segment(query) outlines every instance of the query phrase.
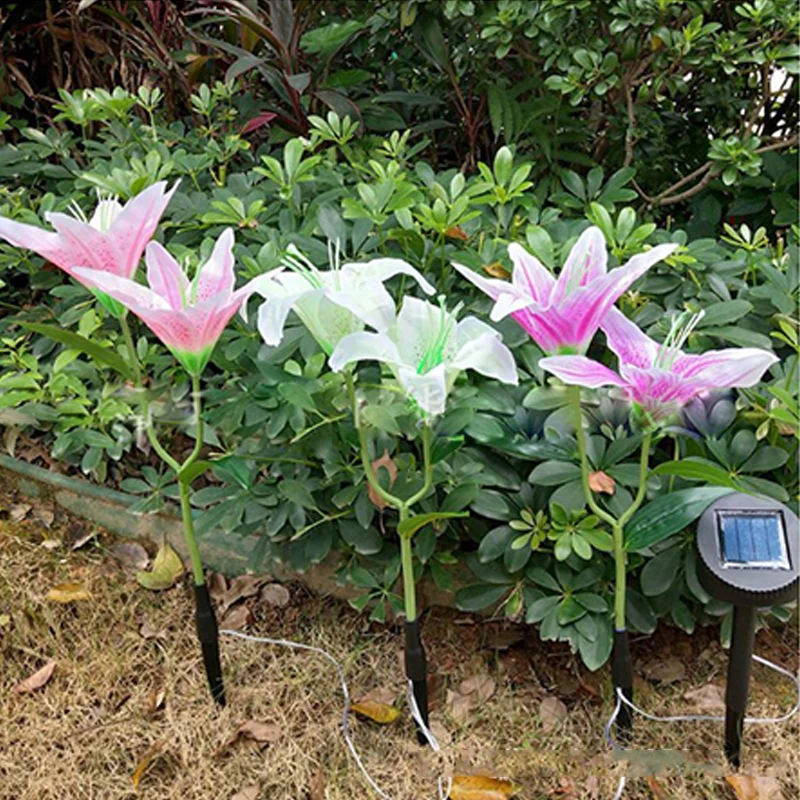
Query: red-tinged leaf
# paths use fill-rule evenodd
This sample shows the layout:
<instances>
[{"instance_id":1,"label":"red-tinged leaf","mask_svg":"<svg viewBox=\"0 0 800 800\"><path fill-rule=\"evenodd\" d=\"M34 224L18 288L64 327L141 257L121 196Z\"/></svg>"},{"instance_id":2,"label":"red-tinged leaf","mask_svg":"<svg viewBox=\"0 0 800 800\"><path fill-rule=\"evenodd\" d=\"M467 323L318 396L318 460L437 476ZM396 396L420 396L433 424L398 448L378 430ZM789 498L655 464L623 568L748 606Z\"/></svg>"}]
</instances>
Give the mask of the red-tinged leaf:
<instances>
[{"instance_id":1,"label":"red-tinged leaf","mask_svg":"<svg viewBox=\"0 0 800 800\"><path fill-rule=\"evenodd\" d=\"M241 134L248 134L266 125L269 125L277 116L277 114L272 112L264 112L249 120L242 128Z\"/></svg>"}]
</instances>

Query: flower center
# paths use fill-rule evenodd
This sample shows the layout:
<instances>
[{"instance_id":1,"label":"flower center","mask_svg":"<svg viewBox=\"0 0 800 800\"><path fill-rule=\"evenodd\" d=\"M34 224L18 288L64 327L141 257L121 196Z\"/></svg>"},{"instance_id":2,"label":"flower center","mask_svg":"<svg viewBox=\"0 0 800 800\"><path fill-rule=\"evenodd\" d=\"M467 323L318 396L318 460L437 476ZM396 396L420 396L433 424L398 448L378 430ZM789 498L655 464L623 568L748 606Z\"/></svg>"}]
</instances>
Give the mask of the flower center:
<instances>
[{"instance_id":1,"label":"flower center","mask_svg":"<svg viewBox=\"0 0 800 800\"><path fill-rule=\"evenodd\" d=\"M673 318L670 330L663 344L659 346L658 352L655 359L654 367L667 371L671 369L687 340L704 316L705 312L701 311L694 313L686 310Z\"/></svg>"},{"instance_id":2,"label":"flower center","mask_svg":"<svg viewBox=\"0 0 800 800\"><path fill-rule=\"evenodd\" d=\"M417 367L417 374L421 375L426 373L443 362L445 349L450 336L455 328L458 313L463 306L463 302L458 304L452 313L448 313L445 304L444 298L440 296L439 301L440 307L438 321L433 330L426 349Z\"/></svg>"}]
</instances>

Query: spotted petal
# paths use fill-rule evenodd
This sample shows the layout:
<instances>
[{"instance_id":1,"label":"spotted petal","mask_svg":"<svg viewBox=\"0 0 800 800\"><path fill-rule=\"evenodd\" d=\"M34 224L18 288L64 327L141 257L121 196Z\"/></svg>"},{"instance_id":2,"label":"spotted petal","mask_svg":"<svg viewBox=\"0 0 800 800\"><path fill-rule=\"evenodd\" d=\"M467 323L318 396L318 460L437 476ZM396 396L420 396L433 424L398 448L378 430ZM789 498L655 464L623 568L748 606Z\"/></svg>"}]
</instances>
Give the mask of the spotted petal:
<instances>
[{"instance_id":1,"label":"spotted petal","mask_svg":"<svg viewBox=\"0 0 800 800\"><path fill-rule=\"evenodd\" d=\"M179 264L162 245L156 242L151 242L146 249L147 279L152 290L166 300L172 309L179 310L186 304L189 292L189 282Z\"/></svg>"}]
</instances>

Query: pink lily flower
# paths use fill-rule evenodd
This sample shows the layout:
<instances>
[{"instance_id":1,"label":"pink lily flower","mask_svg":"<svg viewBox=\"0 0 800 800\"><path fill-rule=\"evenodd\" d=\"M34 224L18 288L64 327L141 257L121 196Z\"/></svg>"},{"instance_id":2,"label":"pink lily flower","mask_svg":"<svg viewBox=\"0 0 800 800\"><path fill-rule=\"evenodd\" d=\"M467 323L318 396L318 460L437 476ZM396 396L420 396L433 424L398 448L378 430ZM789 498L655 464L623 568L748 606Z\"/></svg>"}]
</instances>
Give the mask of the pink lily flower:
<instances>
[{"instance_id":1,"label":"pink lily flower","mask_svg":"<svg viewBox=\"0 0 800 800\"><path fill-rule=\"evenodd\" d=\"M490 317L497 321L509 315L524 328L545 353L581 353L585 351L608 310L625 291L654 264L666 257L677 248L678 244L662 244L632 258L625 265L607 272L607 256L604 236L598 227L591 227L583 232L571 250L557 280L542 263L516 243L509 245L508 252L513 264L512 282L486 278L455 262L456 269L495 301Z\"/></svg>"},{"instance_id":2,"label":"pink lily flower","mask_svg":"<svg viewBox=\"0 0 800 800\"><path fill-rule=\"evenodd\" d=\"M205 367L224 328L252 291L251 282L235 291L234 259L232 250L234 243L233 231L229 228L220 235L208 260L198 268L193 281L189 280L176 260L158 242L151 242L146 250L148 288L129 279L117 277L110 273L86 268L75 269L76 277L89 286L107 294L137 315L169 349L190 375L199 375Z\"/></svg>"},{"instance_id":3,"label":"pink lily flower","mask_svg":"<svg viewBox=\"0 0 800 800\"><path fill-rule=\"evenodd\" d=\"M733 348L709 351L699 355L683 353L681 348L702 316L702 311L684 322L685 314L678 318L664 343L659 344L646 335L618 309L612 308L603 319L602 326L609 347L619 358L619 373L582 355L555 356L541 359L538 364L567 383L592 388L611 385L620 388L625 397L637 405L652 422L660 422L674 414L690 400L712 389L755 386L770 366L779 360L773 353L756 348Z\"/></svg>"},{"instance_id":4,"label":"pink lily flower","mask_svg":"<svg viewBox=\"0 0 800 800\"><path fill-rule=\"evenodd\" d=\"M32 250L88 286L88 282L77 275L77 268L109 274L121 278L132 278L147 244L155 233L158 223L178 184L166 192L166 181L154 184L131 199L123 207L116 199L100 198L92 217L88 221L79 208L74 208L74 216L57 212L46 213L46 219L54 227L55 233L0 216L0 237L15 246Z\"/></svg>"}]
</instances>

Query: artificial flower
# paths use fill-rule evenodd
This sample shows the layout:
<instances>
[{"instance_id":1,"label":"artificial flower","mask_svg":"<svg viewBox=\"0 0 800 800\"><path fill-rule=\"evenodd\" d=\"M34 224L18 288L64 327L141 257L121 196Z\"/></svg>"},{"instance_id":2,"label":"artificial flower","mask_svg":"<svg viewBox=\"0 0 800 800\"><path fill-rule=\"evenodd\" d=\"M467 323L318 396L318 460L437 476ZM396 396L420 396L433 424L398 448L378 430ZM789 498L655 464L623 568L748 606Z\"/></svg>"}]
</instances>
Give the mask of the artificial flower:
<instances>
[{"instance_id":1,"label":"artificial flower","mask_svg":"<svg viewBox=\"0 0 800 800\"><path fill-rule=\"evenodd\" d=\"M219 237L208 260L197 269L194 279L190 281L176 260L159 243L151 242L146 250L148 288L131 280L117 277L107 272L82 268L75 270L78 279L110 296L137 315L169 349L190 374L199 375L207 363L215 345L226 325L252 291L252 282L234 292L235 279L233 251L234 237L232 229L226 229Z\"/></svg>"},{"instance_id":2,"label":"artificial flower","mask_svg":"<svg viewBox=\"0 0 800 800\"><path fill-rule=\"evenodd\" d=\"M457 311L447 311L443 304L439 306L411 297L406 297L399 313L385 331L377 333L361 332L351 333L339 342L329 361L331 368L338 372L354 362L366 360L380 361L388 365L402 388L426 414L434 416L444 412L447 396L460 371L470 369L508 384L517 385L518 379L514 358L502 341L500 334L488 325L473 317L457 320Z\"/></svg>"},{"instance_id":3,"label":"artificial flower","mask_svg":"<svg viewBox=\"0 0 800 800\"><path fill-rule=\"evenodd\" d=\"M288 314L292 309L308 329L326 354L330 355L340 340L347 335L362 330L367 325L379 331L386 330L395 318L395 303L383 283L398 274L407 275L417 282L428 295L435 290L416 269L402 260L394 258L382 258L360 263L339 264L339 247L330 253L331 269L324 271L318 269L294 248L290 248L290 255L284 262L287 269L279 269L260 276L252 282L252 290L267 298L258 311L258 328L265 342L272 346L280 344Z\"/></svg>"},{"instance_id":4,"label":"artificial flower","mask_svg":"<svg viewBox=\"0 0 800 800\"><path fill-rule=\"evenodd\" d=\"M671 416L692 399L714 389L751 387L757 384L766 370L779 360L772 352L755 348L733 348L697 354L684 353L681 348L702 317L702 312L687 319L683 314L675 321L664 343L659 344L645 334L618 309L613 308L604 317L602 325L609 347L618 357L620 369L617 373L600 363L580 355L548 357L540 360L539 365L566 383L591 388L609 385L619 387L624 395L638 406L652 422L659 422Z\"/></svg>"},{"instance_id":5,"label":"artificial flower","mask_svg":"<svg viewBox=\"0 0 800 800\"><path fill-rule=\"evenodd\" d=\"M548 354L581 353L585 351L608 310L625 291L654 264L666 257L677 248L677 244L662 244L632 258L623 266L607 272L607 256L604 237L599 228L591 227L583 232L571 250L557 279L533 256L516 243L509 245L508 252L513 264L512 283L496 279L486 278L459 264L454 264L456 269L495 301L490 318L497 321L509 315L523 327L537 344Z\"/></svg>"}]
</instances>

